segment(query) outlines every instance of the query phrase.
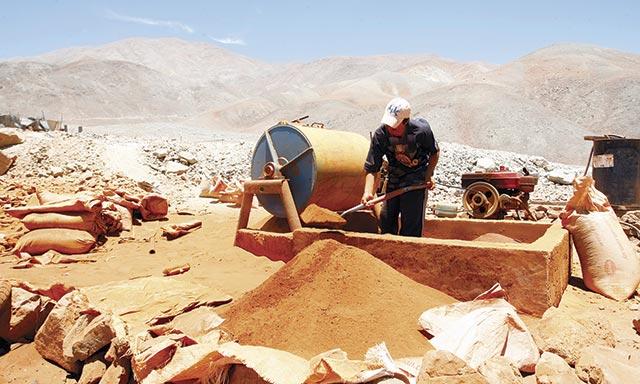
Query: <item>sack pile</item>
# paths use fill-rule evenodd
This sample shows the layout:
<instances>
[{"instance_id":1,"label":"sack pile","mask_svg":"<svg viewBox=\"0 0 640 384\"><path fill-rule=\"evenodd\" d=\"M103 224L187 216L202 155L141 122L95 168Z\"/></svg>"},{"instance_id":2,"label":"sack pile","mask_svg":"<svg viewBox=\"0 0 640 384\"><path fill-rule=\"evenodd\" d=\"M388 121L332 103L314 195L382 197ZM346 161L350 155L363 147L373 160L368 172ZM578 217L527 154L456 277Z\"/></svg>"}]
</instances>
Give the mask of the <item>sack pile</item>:
<instances>
[{"instance_id":1,"label":"sack pile","mask_svg":"<svg viewBox=\"0 0 640 384\"><path fill-rule=\"evenodd\" d=\"M117 235L124 231L131 231L134 214L145 220L154 220L165 217L168 212L168 204L166 199L156 194L149 194L141 196L134 196L118 190L109 190L97 195L80 194L74 195L62 195L45 191L36 193L37 202L33 205L7 209L6 213L20 220L29 231L18 240L13 250L16 254L40 255L48 251L54 251L64 254L76 254L87 253L95 246L97 237L108 235Z\"/></svg>"},{"instance_id":2,"label":"sack pile","mask_svg":"<svg viewBox=\"0 0 640 384\"><path fill-rule=\"evenodd\" d=\"M596 189L592 177L585 176L576 178L573 183L574 195L569 201L560 217L564 228L568 229L571 235L580 260L585 286L593 291L615 300L624 300L631 296L640 282L640 261L633 246L625 234L618 220L605 195Z\"/></svg>"}]
</instances>

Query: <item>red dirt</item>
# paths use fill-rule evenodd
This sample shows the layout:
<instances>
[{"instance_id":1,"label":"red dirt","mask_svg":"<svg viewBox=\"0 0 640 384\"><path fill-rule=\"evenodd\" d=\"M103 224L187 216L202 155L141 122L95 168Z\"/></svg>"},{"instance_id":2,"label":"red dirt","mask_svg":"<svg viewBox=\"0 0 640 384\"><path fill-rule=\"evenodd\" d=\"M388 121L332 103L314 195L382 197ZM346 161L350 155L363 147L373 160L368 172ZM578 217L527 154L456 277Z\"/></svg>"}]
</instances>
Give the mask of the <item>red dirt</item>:
<instances>
[{"instance_id":1,"label":"red dirt","mask_svg":"<svg viewBox=\"0 0 640 384\"><path fill-rule=\"evenodd\" d=\"M331 239L317 242L301 251L296 257L258 287L219 312L226 320L221 326L234 334L240 343L267 346L285 350L307 358L334 348L341 348L353 358L362 358L367 349L384 340L393 357L421 356L432 348L427 339L418 330L417 319L425 309L454 302L454 299L432 288L417 283L401 274L363 250L341 244Z\"/></svg>"},{"instance_id":2,"label":"red dirt","mask_svg":"<svg viewBox=\"0 0 640 384\"><path fill-rule=\"evenodd\" d=\"M301 213L300 218L305 225L305 226L319 228L339 229L345 226L347 222L345 219L338 214L330 210L318 206L314 204L311 204Z\"/></svg>"}]
</instances>

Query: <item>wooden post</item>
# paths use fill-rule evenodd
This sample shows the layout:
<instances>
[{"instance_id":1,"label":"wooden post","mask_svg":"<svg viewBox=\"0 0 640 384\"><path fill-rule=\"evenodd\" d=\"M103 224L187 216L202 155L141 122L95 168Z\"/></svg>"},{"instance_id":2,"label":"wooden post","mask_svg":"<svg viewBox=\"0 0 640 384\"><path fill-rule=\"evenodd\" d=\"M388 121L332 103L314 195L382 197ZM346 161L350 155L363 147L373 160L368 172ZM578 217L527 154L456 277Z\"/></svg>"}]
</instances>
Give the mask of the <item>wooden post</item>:
<instances>
[{"instance_id":1,"label":"wooden post","mask_svg":"<svg viewBox=\"0 0 640 384\"><path fill-rule=\"evenodd\" d=\"M248 225L250 213L252 208L253 198L255 194L276 194L280 196L283 205L291 233L292 232L302 227L300 220L290 188L286 179L279 179L275 180L255 180L244 182L244 193L238 220L236 232L242 229L246 229Z\"/></svg>"},{"instance_id":2,"label":"wooden post","mask_svg":"<svg viewBox=\"0 0 640 384\"><path fill-rule=\"evenodd\" d=\"M302 228L299 216L287 181L284 179L280 193L281 198L286 215L289 226L291 232Z\"/></svg>"},{"instance_id":3,"label":"wooden post","mask_svg":"<svg viewBox=\"0 0 640 384\"><path fill-rule=\"evenodd\" d=\"M244 191L243 198L241 207L237 226L237 230L243 229L247 228L251 209L252 209L252 206L254 194L247 191Z\"/></svg>"}]
</instances>

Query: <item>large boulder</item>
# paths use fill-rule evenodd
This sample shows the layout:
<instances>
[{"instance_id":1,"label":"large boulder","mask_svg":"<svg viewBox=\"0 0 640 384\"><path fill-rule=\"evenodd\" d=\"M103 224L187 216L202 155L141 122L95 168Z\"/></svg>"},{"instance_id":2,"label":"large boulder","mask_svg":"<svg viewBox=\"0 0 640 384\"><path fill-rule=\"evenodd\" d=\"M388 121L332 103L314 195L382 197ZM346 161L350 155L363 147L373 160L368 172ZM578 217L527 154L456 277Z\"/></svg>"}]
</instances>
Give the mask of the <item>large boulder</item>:
<instances>
[{"instance_id":1,"label":"large boulder","mask_svg":"<svg viewBox=\"0 0 640 384\"><path fill-rule=\"evenodd\" d=\"M538 384L582 384L582 382L577 376L572 368L558 355L548 352L544 352L536 366L535 376Z\"/></svg>"},{"instance_id":2,"label":"large boulder","mask_svg":"<svg viewBox=\"0 0 640 384\"><path fill-rule=\"evenodd\" d=\"M495 356L485 361L478 369L479 373L482 374L489 383L494 384L523 384L523 379L521 373L510 360L503 356Z\"/></svg>"},{"instance_id":3,"label":"large boulder","mask_svg":"<svg viewBox=\"0 0 640 384\"><path fill-rule=\"evenodd\" d=\"M80 372L80 366L76 358L64 354L63 349L63 344L66 337L74 327L82 312L89 308L89 303L87 297L78 291L72 291L60 299L51 312L35 337L35 346L40 355L45 358L56 363L69 372L76 373Z\"/></svg>"},{"instance_id":4,"label":"large boulder","mask_svg":"<svg viewBox=\"0 0 640 384\"><path fill-rule=\"evenodd\" d=\"M575 369L579 378L588 383L593 384L631 383L640 380L640 352L631 353L603 346L595 345L586 348L582 350Z\"/></svg>"},{"instance_id":5,"label":"large boulder","mask_svg":"<svg viewBox=\"0 0 640 384\"><path fill-rule=\"evenodd\" d=\"M12 342L16 342L26 340L32 340L49 313L53 308L55 303L47 297L36 294L17 287L11 287L10 304L3 315L0 315L0 337Z\"/></svg>"},{"instance_id":6,"label":"large boulder","mask_svg":"<svg viewBox=\"0 0 640 384\"><path fill-rule=\"evenodd\" d=\"M64 343L66 348L65 353L70 353L71 356L78 360L83 361L104 347L110 344L113 338L116 337L116 331L113 322L117 321L121 323L118 318L108 314L101 314L92 318L86 326L75 335L66 338Z\"/></svg>"},{"instance_id":7,"label":"large boulder","mask_svg":"<svg viewBox=\"0 0 640 384\"><path fill-rule=\"evenodd\" d=\"M103 358L103 354L95 354L86 360L82 368L82 372L78 381L78 384L98 384L106 372L107 366Z\"/></svg>"},{"instance_id":8,"label":"large boulder","mask_svg":"<svg viewBox=\"0 0 640 384\"><path fill-rule=\"evenodd\" d=\"M552 307L544 315L542 319L539 323L532 331L536 343L541 350L556 354L563 358L569 365L574 366L577 362L580 356L580 351L588 346L595 345L599 345L615 347L615 337L612 331L610 323L604 318L591 315L575 316Z\"/></svg>"},{"instance_id":9,"label":"large boulder","mask_svg":"<svg viewBox=\"0 0 640 384\"><path fill-rule=\"evenodd\" d=\"M421 368L416 383L419 384L431 384L442 383L453 384L457 383L464 384L488 384L488 381L479 373L470 367L462 360L450 352L441 350L437 351L433 350L426 353L423 358Z\"/></svg>"}]
</instances>

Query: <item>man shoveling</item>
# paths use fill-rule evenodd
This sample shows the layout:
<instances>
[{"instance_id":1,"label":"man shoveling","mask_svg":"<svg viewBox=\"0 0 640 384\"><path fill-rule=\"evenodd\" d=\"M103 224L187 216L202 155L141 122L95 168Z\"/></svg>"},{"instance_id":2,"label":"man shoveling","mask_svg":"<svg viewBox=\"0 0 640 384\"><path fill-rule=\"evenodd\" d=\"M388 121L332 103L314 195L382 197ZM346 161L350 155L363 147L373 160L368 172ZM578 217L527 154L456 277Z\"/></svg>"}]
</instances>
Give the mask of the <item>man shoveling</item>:
<instances>
[{"instance_id":1,"label":"man shoveling","mask_svg":"<svg viewBox=\"0 0 640 384\"><path fill-rule=\"evenodd\" d=\"M411 108L409 103L401 98L393 98L386 107L380 125L373 134L367 158L364 165L366 173L366 181L361 203L369 205L373 204L375 175L380 169L385 155L388 161L387 196L391 195L394 191L405 190L405 192L385 200L380 215L380 225L382 233L398 234L405 236L421 237L427 197L427 189L435 189L433 175L439 156L439 148L429 124L424 118L411 118ZM397 224L400 216L400 225Z\"/></svg>"}]
</instances>

